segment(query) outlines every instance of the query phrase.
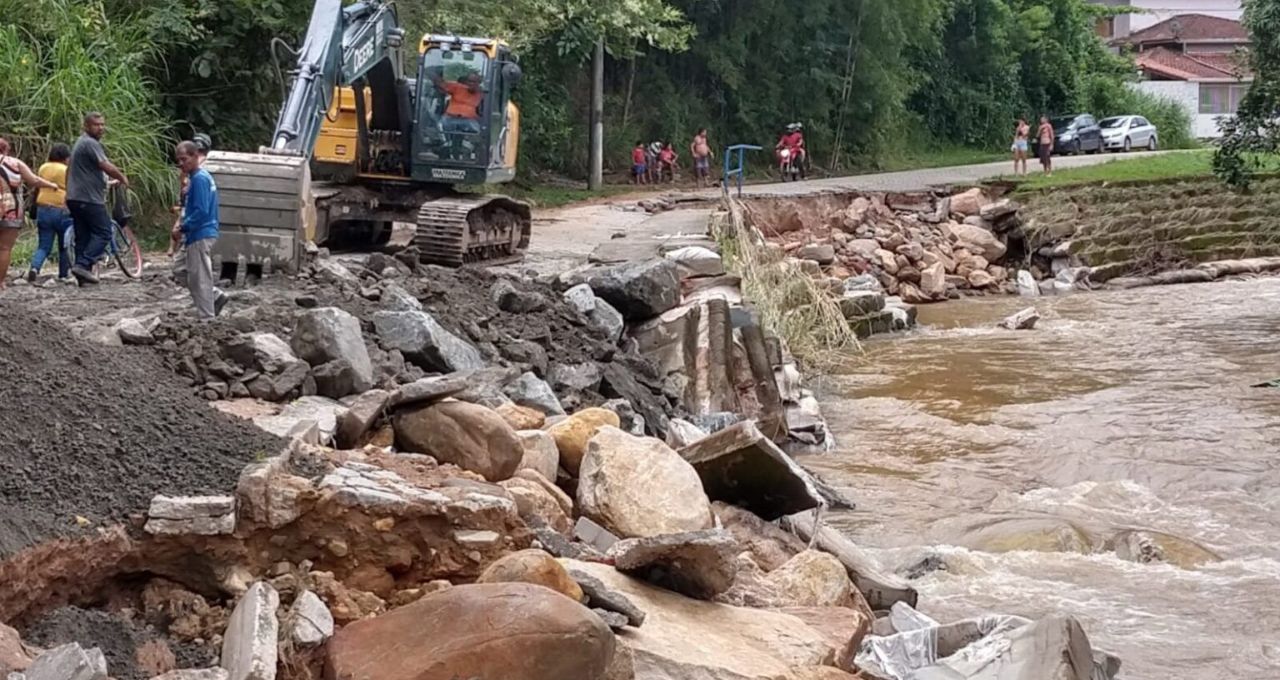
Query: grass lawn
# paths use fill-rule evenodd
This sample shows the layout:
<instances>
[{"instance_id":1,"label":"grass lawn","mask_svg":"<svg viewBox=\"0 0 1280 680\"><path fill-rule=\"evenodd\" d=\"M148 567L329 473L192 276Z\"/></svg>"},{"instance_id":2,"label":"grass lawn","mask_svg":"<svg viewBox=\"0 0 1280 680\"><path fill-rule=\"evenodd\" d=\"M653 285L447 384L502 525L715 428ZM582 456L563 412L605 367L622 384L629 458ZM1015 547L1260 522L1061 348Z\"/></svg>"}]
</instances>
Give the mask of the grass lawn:
<instances>
[{"instance_id":1,"label":"grass lawn","mask_svg":"<svg viewBox=\"0 0 1280 680\"><path fill-rule=\"evenodd\" d=\"M1040 174L1033 170L1026 180L1019 184L1018 191L1034 190L1090 183L1133 181L1149 181L1190 177L1204 177L1212 174L1211 165L1212 149L1195 150L1116 160L1092 166L1056 170L1051 177ZM1001 179L1014 179L1007 176Z\"/></svg>"},{"instance_id":2,"label":"grass lawn","mask_svg":"<svg viewBox=\"0 0 1280 680\"><path fill-rule=\"evenodd\" d=\"M981 164L1005 160L1009 159L1009 152L996 150L961 147L943 147L934 149L906 149L899 153L882 158L878 168L874 170L860 170L857 172L888 172L964 165Z\"/></svg>"}]
</instances>

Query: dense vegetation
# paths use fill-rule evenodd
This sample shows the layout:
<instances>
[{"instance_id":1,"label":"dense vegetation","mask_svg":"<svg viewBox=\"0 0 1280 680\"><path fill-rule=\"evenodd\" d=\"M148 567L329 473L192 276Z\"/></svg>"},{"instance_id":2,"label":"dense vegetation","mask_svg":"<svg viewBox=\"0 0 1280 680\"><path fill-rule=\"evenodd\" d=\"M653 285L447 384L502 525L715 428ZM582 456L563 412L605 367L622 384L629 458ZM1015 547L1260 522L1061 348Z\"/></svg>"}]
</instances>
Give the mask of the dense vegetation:
<instances>
[{"instance_id":1,"label":"dense vegetation","mask_svg":"<svg viewBox=\"0 0 1280 680\"><path fill-rule=\"evenodd\" d=\"M1006 148L1015 117L1088 110L1098 115L1137 112L1157 121L1166 145L1186 139L1187 120L1173 105L1137 95L1124 85L1134 72L1126 58L1110 54L1092 31L1102 7L1079 0L653 0L514 0L484 4L469 0L401 2L402 19L412 36L429 31L500 35L517 46L527 75L519 96L524 109L524 170L581 175L585 167L590 46L602 37L608 46L606 117L609 162L620 167L635 139L668 138L683 148L696 127L709 126L715 145L743 142L770 144L783 123L803 121L818 162L834 169L881 167L934 148L978 147L999 151ZM6 134L16 138L27 156L39 155L48 141L73 139L81 112L95 108L109 115L109 148L140 181L143 197L161 197L171 190L167 143L197 130L209 133L221 148L253 149L269 137L283 90L269 40L280 35L296 45L308 21L313 0L0 0L0 103Z\"/></svg>"},{"instance_id":2,"label":"dense vegetation","mask_svg":"<svg viewBox=\"0 0 1280 680\"><path fill-rule=\"evenodd\" d=\"M1262 169L1274 169L1280 149L1280 120L1275 116L1280 107L1280 0L1250 0L1245 3L1242 22L1251 35L1253 44L1248 56L1254 79L1234 119L1224 121L1222 142L1213 159L1214 173L1235 188L1247 189L1254 175Z\"/></svg>"}]
</instances>

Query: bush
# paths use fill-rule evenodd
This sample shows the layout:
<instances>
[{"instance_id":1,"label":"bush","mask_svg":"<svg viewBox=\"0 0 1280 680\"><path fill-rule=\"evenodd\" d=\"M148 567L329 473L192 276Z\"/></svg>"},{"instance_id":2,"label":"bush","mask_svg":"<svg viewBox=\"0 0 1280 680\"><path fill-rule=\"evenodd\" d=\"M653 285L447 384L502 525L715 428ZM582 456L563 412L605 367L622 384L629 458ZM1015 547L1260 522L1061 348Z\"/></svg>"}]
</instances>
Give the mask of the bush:
<instances>
[{"instance_id":1,"label":"bush","mask_svg":"<svg viewBox=\"0 0 1280 680\"><path fill-rule=\"evenodd\" d=\"M1120 115L1139 115L1145 117L1157 127L1161 147L1167 149L1179 149L1194 148L1199 145L1191 132L1191 117L1184 108L1175 101L1137 89L1135 84L1110 78L1094 78L1087 86L1085 107L1098 118Z\"/></svg>"}]
</instances>

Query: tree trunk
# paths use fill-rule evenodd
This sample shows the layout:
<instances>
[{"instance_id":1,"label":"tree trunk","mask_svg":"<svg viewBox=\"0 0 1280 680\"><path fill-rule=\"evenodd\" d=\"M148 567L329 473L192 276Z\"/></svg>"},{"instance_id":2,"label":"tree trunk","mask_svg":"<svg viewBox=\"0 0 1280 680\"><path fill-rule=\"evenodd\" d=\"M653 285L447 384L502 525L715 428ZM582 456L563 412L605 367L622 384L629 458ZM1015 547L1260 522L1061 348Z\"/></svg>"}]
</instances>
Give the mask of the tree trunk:
<instances>
[{"instance_id":1,"label":"tree trunk","mask_svg":"<svg viewBox=\"0 0 1280 680\"><path fill-rule=\"evenodd\" d=\"M596 42L593 60L592 94L591 107L591 134L589 155L589 182L588 186L590 190L599 190L603 183L603 118L604 42L602 38Z\"/></svg>"},{"instance_id":2,"label":"tree trunk","mask_svg":"<svg viewBox=\"0 0 1280 680\"><path fill-rule=\"evenodd\" d=\"M632 102L636 72L636 55L633 53L630 59L628 79L621 126L623 130L628 129L629 117Z\"/></svg>"}]
</instances>

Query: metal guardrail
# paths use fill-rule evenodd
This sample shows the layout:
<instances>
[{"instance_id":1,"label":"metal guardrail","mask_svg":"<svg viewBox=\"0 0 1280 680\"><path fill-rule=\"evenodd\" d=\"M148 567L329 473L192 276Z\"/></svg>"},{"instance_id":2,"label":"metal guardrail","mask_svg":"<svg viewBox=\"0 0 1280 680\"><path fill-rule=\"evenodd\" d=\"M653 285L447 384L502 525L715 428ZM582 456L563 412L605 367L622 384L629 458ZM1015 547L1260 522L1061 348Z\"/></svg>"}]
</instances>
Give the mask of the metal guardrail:
<instances>
[{"instance_id":1,"label":"metal guardrail","mask_svg":"<svg viewBox=\"0 0 1280 680\"><path fill-rule=\"evenodd\" d=\"M760 146L741 144L727 147L723 156L723 163L724 167L721 186L724 196L729 196L729 186L731 179L736 179L737 193L741 198L746 165L745 158L745 152L763 150ZM731 158L736 153L736 167L731 167Z\"/></svg>"}]
</instances>

